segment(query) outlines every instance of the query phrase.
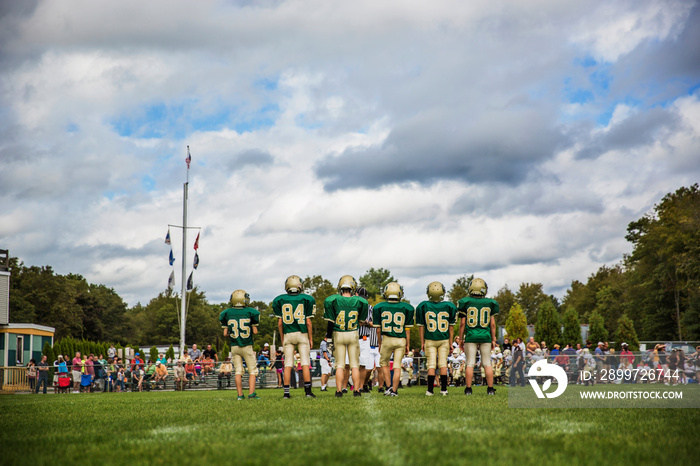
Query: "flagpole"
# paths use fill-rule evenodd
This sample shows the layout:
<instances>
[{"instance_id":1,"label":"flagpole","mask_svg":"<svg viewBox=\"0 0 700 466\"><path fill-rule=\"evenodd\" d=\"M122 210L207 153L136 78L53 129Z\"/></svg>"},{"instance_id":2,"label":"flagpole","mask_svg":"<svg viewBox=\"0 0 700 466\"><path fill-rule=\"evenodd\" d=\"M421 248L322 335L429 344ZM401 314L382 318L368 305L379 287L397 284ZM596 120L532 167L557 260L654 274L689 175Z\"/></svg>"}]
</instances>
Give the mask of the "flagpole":
<instances>
[{"instance_id":1,"label":"flagpole","mask_svg":"<svg viewBox=\"0 0 700 466\"><path fill-rule=\"evenodd\" d=\"M182 274L181 297L181 316L180 339L180 355L184 355L185 347L186 311L187 300L186 297L186 274L187 266L186 253L187 231L187 217L188 195L189 171L189 161L188 159L187 168L187 180L183 187L183 214L182 257ZM187 146L189 160L189 146Z\"/></svg>"}]
</instances>

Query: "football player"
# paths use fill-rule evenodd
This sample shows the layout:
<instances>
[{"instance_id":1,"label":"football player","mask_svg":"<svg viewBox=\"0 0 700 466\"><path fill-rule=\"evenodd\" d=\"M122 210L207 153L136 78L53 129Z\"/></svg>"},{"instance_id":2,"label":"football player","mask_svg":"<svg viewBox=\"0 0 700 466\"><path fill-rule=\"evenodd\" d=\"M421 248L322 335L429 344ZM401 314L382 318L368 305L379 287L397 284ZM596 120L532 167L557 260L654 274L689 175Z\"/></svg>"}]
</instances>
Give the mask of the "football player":
<instances>
[{"instance_id":1,"label":"football player","mask_svg":"<svg viewBox=\"0 0 700 466\"><path fill-rule=\"evenodd\" d=\"M316 303L312 296L303 293L303 286L301 278L295 275L290 275L285 282L285 289L286 293L278 296L273 300L272 307L273 313L278 319L278 328L282 345L284 349L284 393L283 398L290 398L290 381L294 364L294 353L296 347L300 357L306 395L310 398L316 398L311 389L310 358L310 349L313 345L312 334L312 322L316 309Z\"/></svg>"},{"instance_id":2,"label":"football player","mask_svg":"<svg viewBox=\"0 0 700 466\"><path fill-rule=\"evenodd\" d=\"M248 293L243 290L236 290L231 294L230 303L231 307L220 313L219 320L223 328L223 335L229 337L235 372L235 378L239 401L244 399L242 388L243 358L249 371L249 399L260 399L255 392L257 369L255 354L253 348L253 335L258 333L260 314L256 309L249 307L250 297Z\"/></svg>"},{"instance_id":3,"label":"football player","mask_svg":"<svg viewBox=\"0 0 700 466\"><path fill-rule=\"evenodd\" d=\"M351 275L344 275L339 281L337 294L328 297L324 302L324 319L329 322L328 331L332 331L336 369L336 397L342 397L342 383L344 379L346 352L348 358L354 384L353 396L360 397L361 384L359 374L359 336L358 332L359 324L367 319L369 304L363 297L353 296L358 284Z\"/></svg>"},{"instance_id":4,"label":"football player","mask_svg":"<svg viewBox=\"0 0 700 466\"><path fill-rule=\"evenodd\" d=\"M447 359L451 349L454 336L454 326L456 322L457 310L456 306L448 301L443 301L445 293L445 286L439 282L432 282L427 287L428 300L420 303L416 308L415 322L419 329L421 341L421 346L425 353L428 371L428 389L425 396L433 396L436 375L435 371L437 366L440 372L440 378L441 394L444 396L448 394L447 387L448 382L447 369Z\"/></svg>"},{"instance_id":5,"label":"football player","mask_svg":"<svg viewBox=\"0 0 700 466\"><path fill-rule=\"evenodd\" d=\"M493 373L490 356L491 352L496 346L496 332L495 315L499 313L499 305L494 299L486 298L487 284L482 278L474 278L469 285L469 295L458 302L458 307L460 318L459 336L465 349L466 357L466 382L465 395L472 395L471 387L476 356L477 345L481 356L481 364L484 368L487 385L487 395L496 395L493 386Z\"/></svg>"},{"instance_id":6,"label":"football player","mask_svg":"<svg viewBox=\"0 0 700 466\"><path fill-rule=\"evenodd\" d=\"M378 342L380 347L380 365L383 372L385 381L391 381L389 365L392 353L394 358L394 374L392 385L384 394L388 396L398 396L397 392L401 376L400 365L404 354L409 351L410 329L414 323L414 309L411 304L400 301L403 297L403 289L397 282L390 282L384 287L383 296L386 300L373 307L373 324L377 329Z\"/></svg>"}]
</instances>

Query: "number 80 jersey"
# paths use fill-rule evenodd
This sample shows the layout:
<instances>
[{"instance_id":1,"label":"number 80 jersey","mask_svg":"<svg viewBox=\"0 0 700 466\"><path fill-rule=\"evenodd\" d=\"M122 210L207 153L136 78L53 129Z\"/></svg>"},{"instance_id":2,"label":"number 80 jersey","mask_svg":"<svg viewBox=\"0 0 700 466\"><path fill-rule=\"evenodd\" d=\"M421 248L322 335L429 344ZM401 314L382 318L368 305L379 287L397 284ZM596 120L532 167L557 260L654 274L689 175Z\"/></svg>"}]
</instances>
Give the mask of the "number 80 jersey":
<instances>
[{"instance_id":1,"label":"number 80 jersey","mask_svg":"<svg viewBox=\"0 0 700 466\"><path fill-rule=\"evenodd\" d=\"M467 296L458 302L459 317L466 319L464 342L475 343L484 343L491 342L491 334L490 325L491 317L499 313L499 304L493 299L482 297Z\"/></svg>"},{"instance_id":2,"label":"number 80 jersey","mask_svg":"<svg viewBox=\"0 0 700 466\"><path fill-rule=\"evenodd\" d=\"M228 328L231 346L237 346L241 347L248 346L253 344L253 335L252 328L259 325L260 312L253 308L230 308L225 310L220 314L219 319L221 325Z\"/></svg>"}]
</instances>

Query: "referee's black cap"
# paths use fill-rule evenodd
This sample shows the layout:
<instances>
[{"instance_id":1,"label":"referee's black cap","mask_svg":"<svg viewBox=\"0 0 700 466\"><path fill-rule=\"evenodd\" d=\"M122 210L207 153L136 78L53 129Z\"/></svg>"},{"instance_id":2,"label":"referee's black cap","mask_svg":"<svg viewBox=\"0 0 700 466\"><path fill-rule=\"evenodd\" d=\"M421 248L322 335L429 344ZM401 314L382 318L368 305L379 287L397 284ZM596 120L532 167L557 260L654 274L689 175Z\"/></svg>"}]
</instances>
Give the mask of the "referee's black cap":
<instances>
[{"instance_id":1,"label":"referee's black cap","mask_svg":"<svg viewBox=\"0 0 700 466\"><path fill-rule=\"evenodd\" d=\"M356 289L356 295L366 299L369 297L369 294L365 288L361 286Z\"/></svg>"}]
</instances>

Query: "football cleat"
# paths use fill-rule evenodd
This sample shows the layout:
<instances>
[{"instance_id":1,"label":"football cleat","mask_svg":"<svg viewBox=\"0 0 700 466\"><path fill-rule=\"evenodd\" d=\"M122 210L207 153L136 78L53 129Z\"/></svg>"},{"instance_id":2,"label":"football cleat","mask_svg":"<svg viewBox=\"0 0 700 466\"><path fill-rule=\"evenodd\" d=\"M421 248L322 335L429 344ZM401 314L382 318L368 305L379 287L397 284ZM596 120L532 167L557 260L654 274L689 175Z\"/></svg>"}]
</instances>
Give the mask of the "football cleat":
<instances>
[{"instance_id":1,"label":"football cleat","mask_svg":"<svg viewBox=\"0 0 700 466\"><path fill-rule=\"evenodd\" d=\"M250 302L250 295L243 290L240 289L233 292L230 298L230 302L233 308L243 308L248 306Z\"/></svg>"},{"instance_id":2,"label":"football cleat","mask_svg":"<svg viewBox=\"0 0 700 466\"><path fill-rule=\"evenodd\" d=\"M434 393L429 391L426 391L425 395L428 396L434 396Z\"/></svg>"},{"instance_id":3,"label":"football cleat","mask_svg":"<svg viewBox=\"0 0 700 466\"><path fill-rule=\"evenodd\" d=\"M392 389L388 388L390 389L386 389L384 393L384 396L389 396L392 391Z\"/></svg>"},{"instance_id":4,"label":"football cleat","mask_svg":"<svg viewBox=\"0 0 700 466\"><path fill-rule=\"evenodd\" d=\"M388 301L399 301L403 298L404 294L403 287L396 282L390 282L384 287L383 292L383 297Z\"/></svg>"},{"instance_id":5,"label":"football cleat","mask_svg":"<svg viewBox=\"0 0 700 466\"><path fill-rule=\"evenodd\" d=\"M355 279L350 275L345 275L340 278L337 289L339 294L344 290L349 290L353 295L357 287L357 283Z\"/></svg>"},{"instance_id":6,"label":"football cleat","mask_svg":"<svg viewBox=\"0 0 700 466\"><path fill-rule=\"evenodd\" d=\"M303 285L302 281L300 277L296 275L291 275L286 279L285 284L285 291L290 294L302 293L303 289Z\"/></svg>"},{"instance_id":7,"label":"football cleat","mask_svg":"<svg viewBox=\"0 0 700 466\"><path fill-rule=\"evenodd\" d=\"M464 394L467 395L472 395L472 388L470 387L465 387Z\"/></svg>"},{"instance_id":8,"label":"football cleat","mask_svg":"<svg viewBox=\"0 0 700 466\"><path fill-rule=\"evenodd\" d=\"M444 391L442 391L440 392L442 396L446 396L448 395L448 391L446 390Z\"/></svg>"},{"instance_id":9,"label":"football cleat","mask_svg":"<svg viewBox=\"0 0 700 466\"><path fill-rule=\"evenodd\" d=\"M488 288L486 283L483 279L479 278L474 278L469 285L468 290L470 295L483 297L486 296Z\"/></svg>"},{"instance_id":10,"label":"football cleat","mask_svg":"<svg viewBox=\"0 0 700 466\"><path fill-rule=\"evenodd\" d=\"M442 302L446 291L444 285L441 283L436 281L430 283L427 287L426 292L430 302Z\"/></svg>"},{"instance_id":11,"label":"football cleat","mask_svg":"<svg viewBox=\"0 0 700 466\"><path fill-rule=\"evenodd\" d=\"M254 391L252 394L248 395L248 399L260 399L260 398Z\"/></svg>"},{"instance_id":12,"label":"football cleat","mask_svg":"<svg viewBox=\"0 0 700 466\"><path fill-rule=\"evenodd\" d=\"M306 392L306 397L309 398L316 398L316 395L311 392L307 393Z\"/></svg>"},{"instance_id":13,"label":"football cleat","mask_svg":"<svg viewBox=\"0 0 700 466\"><path fill-rule=\"evenodd\" d=\"M348 389L347 388L343 388L342 391L343 394L347 394L348 393Z\"/></svg>"},{"instance_id":14,"label":"football cleat","mask_svg":"<svg viewBox=\"0 0 700 466\"><path fill-rule=\"evenodd\" d=\"M361 397L361 395L360 391L355 390L354 392L353 390L353 397Z\"/></svg>"},{"instance_id":15,"label":"football cleat","mask_svg":"<svg viewBox=\"0 0 700 466\"><path fill-rule=\"evenodd\" d=\"M320 391L327 391L327 388L321 388Z\"/></svg>"},{"instance_id":16,"label":"football cleat","mask_svg":"<svg viewBox=\"0 0 700 466\"><path fill-rule=\"evenodd\" d=\"M290 399L291 397L292 396L288 393L286 393L283 395L283 399Z\"/></svg>"},{"instance_id":17,"label":"football cleat","mask_svg":"<svg viewBox=\"0 0 700 466\"><path fill-rule=\"evenodd\" d=\"M496 392L495 388L491 387L487 387L487 395L491 395L495 396Z\"/></svg>"},{"instance_id":18,"label":"football cleat","mask_svg":"<svg viewBox=\"0 0 700 466\"><path fill-rule=\"evenodd\" d=\"M390 391L389 395L388 396L398 397L398 393L393 391L394 390Z\"/></svg>"},{"instance_id":19,"label":"football cleat","mask_svg":"<svg viewBox=\"0 0 700 466\"><path fill-rule=\"evenodd\" d=\"M339 398L343 396L343 393L338 391L335 392L335 397L338 397Z\"/></svg>"},{"instance_id":20,"label":"football cleat","mask_svg":"<svg viewBox=\"0 0 700 466\"><path fill-rule=\"evenodd\" d=\"M243 396L238 396L237 399L237 401L240 401L245 400L245 397Z\"/></svg>"}]
</instances>

